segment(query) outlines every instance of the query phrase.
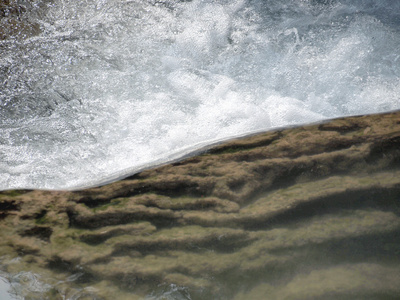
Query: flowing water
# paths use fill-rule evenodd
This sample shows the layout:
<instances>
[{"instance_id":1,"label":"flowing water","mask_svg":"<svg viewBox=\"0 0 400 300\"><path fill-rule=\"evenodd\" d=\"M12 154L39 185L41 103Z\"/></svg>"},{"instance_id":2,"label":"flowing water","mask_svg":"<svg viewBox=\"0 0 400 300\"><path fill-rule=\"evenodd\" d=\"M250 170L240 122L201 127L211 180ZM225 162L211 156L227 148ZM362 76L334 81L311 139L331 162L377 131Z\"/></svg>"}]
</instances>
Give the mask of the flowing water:
<instances>
[{"instance_id":1,"label":"flowing water","mask_svg":"<svg viewBox=\"0 0 400 300\"><path fill-rule=\"evenodd\" d=\"M275 127L315 121L334 117L388 111L400 108L400 1L344 0L296 0L284 1L262 0L203 0L183 1L161 0L87 0L83 1L61 0L38 0L34 1L16 1L27 10L22 16L24 21L39 25L40 33L26 37L12 36L0 41L0 190L19 188L66 189L91 186L123 177L147 167L178 158L208 144L228 138Z\"/></svg>"}]
</instances>

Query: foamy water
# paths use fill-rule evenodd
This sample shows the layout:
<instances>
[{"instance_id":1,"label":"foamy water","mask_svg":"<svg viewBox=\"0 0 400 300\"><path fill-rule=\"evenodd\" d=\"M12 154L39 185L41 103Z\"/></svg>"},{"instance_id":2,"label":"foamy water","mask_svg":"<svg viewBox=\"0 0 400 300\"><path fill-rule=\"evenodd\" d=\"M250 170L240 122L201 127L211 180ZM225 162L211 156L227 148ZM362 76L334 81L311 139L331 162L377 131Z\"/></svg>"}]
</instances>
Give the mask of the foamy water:
<instances>
[{"instance_id":1,"label":"foamy water","mask_svg":"<svg viewBox=\"0 0 400 300\"><path fill-rule=\"evenodd\" d=\"M310 122L342 116L388 111L400 108L400 1L329 1L195 0L191 1L119 0L84 1L58 0L53 2L36 1L28 8L29 14L25 16L39 23L42 31L39 35L25 39L10 38L0 42L0 190L16 188L69 189L90 186L123 177L150 166L178 158L208 144L229 138L276 127Z\"/></svg>"}]
</instances>

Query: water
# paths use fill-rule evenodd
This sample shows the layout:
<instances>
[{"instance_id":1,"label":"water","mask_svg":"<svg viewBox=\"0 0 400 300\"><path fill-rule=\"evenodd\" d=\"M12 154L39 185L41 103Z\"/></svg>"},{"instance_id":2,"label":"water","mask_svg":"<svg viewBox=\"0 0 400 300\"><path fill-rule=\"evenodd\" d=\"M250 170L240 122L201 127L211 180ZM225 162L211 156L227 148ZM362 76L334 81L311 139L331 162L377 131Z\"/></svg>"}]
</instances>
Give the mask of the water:
<instances>
[{"instance_id":1,"label":"water","mask_svg":"<svg viewBox=\"0 0 400 300\"><path fill-rule=\"evenodd\" d=\"M2 271L0 271L0 300L9 300L40 299L49 299L45 296L47 291L51 290L51 286L40 281L40 276L31 272L20 272L13 275Z\"/></svg>"},{"instance_id":2,"label":"water","mask_svg":"<svg viewBox=\"0 0 400 300\"><path fill-rule=\"evenodd\" d=\"M0 278L0 299L7 300L11 300L13 299L10 294L9 291L10 287L9 282L5 279L1 277Z\"/></svg>"},{"instance_id":3,"label":"water","mask_svg":"<svg viewBox=\"0 0 400 300\"><path fill-rule=\"evenodd\" d=\"M181 1L158 0L89 0L83 1L61 0L39 0L31 2L19 1L27 10L23 20L39 24L41 33L27 38L11 37L0 42L0 190L18 188L67 189L86 187L123 177L144 168L180 157L210 143L245 134L275 127L316 121L341 116L388 111L400 108L400 1L336 0L319 1L205 0Z\"/></svg>"}]
</instances>

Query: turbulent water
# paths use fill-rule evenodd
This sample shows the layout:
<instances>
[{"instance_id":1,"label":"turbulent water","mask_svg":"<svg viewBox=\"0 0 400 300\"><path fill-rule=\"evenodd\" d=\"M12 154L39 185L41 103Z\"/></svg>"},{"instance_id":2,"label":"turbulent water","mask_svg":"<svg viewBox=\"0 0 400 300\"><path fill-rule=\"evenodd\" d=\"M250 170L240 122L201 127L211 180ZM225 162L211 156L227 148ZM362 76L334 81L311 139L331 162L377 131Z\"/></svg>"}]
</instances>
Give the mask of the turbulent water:
<instances>
[{"instance_id":1,"label":"turbulent water","mask_svg":"<svg viewBox=\"0 0 400 300\"><path fill-rule=\"evenodd\" d=\"M89 0L83 1L63 0L22 2L28 8L24 17L40 25L40 34L25 39L10 37L0 42L0 189L26 188L65 189L89 186L125 176L146 167L180 157L205 145L228 138L275 127L315 121L340 116L381 112L400 108L400 1L336 0L294 0L284 1L262 0L195 0L191 1L153 0Z\"/></svg>"}]
</instances>

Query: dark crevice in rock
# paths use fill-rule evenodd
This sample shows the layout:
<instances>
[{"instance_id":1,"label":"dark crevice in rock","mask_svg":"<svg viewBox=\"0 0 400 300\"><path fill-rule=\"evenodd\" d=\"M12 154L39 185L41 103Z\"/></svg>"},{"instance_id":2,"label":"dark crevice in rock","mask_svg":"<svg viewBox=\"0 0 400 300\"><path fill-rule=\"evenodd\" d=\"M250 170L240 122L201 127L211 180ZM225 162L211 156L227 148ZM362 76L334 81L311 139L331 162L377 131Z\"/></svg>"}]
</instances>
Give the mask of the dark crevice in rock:
<instances>
[{"instance_id":1,"label":"dark crevice in rock","mask_svg":"<svg viewBox=\"0 0 400 300\"><path fill-rule=\"evenodd\" d=\"M177 211L177 212L181 211L192 210L199 211L212 210L214 209L220 205L216 200L212 198L207 198L202 197L198 198L193 198L191 202L186 203L179 205L175 205L172 203L169 206L164 206L163 204L157 203L157 201L153 199L141 202L139 203L142 205L149 208L170 209L172 211ZM175 198L169 198L171 202L173 202Z\"/></svg>"},{"instance_id":2,"label":"dark crevice in rock","mask_svg":"<svg viewBox=\"0 0 400 300\"><path fill-rule=\"evenodd\" d=\"M364 209L377 209L383 211L390 211L395 213L400 216L400 187L388 189L372 188L338 193L327 197L320 198L300 204L270 218L263 222L258 219L253 220L247 220L243 225L244 229L259 230L263 230L277 226L288 226L292 224L295 225L305 219L328 214L343 213L347 210Z\"/></svg>"},{"instance_id":3,"label":"dark crevice in rock","mask_svg":"<svg viewBox=\"0 0 400 300\"><path fill-rule=\"evenodd\" d=\"M245 179L244 178L241 178L230 181L228 184L227 184L230 190L235 193L241 192L241 191L246 184L247 183Z\"/></svg>"},{"instance_id":4,"label":"dark crevice in rock","mask_svg":"<svg viewBox=\"0 0 400 300\"><path fill-rule=\"evenodd\" d=\"M177 211L194 210L198 211L211 210L215 208L218 204L211 201L206 202L206 201L201 202L199 201L197 202L196 202L188 204L181 208L171 208L172 211Z\"/></svg>"},{"instance_id":5,"label":"dark crevice in rock","mask_svg":"<svg viewBox=\"0 0 400 300\"><path fill-rule=\"evenodd\" d=\"M294 252L312 256L317 265L322 266L324 262L335 265L338 263L361 263L367 261L373 263L385 262L389 264L394 263L400 263L400 227L399 229L381 233L365 234L360 236L348 237L336 239L335 238L319 243L310 243L300 246L281 248L276 248L269 251L272 254L287 255Z\"/></svg>"},{"instance_id":6,"label":"dark crevice in rock","mask_svg":"<svg viewBox=\"0 0 400 300\"><path fill-rule=\"evenodd\" d=\"M47 213L47 210L41 210L40 212L35 215L36 223L40 223L39 224L43 222L44 218Z\"/></svg>"},{"instance_id":7,"label":"dark crevice in rock","mask_svg":"<svg viewBox=\"0 0 400 300\"><path fill-rule=\"evenodd\" d=\"M20 218L24 220L31 219L35 219L35 223L40 224L44 221L45 216L47 212L47 210L46 209L42 209L42 210L34 212L35 213L23 215Z\"/></svg>"},{"instance_id":8,"label":"dark crevice in rock","mask_svg":"<svg viewBox=\"0 0 400 300\"><path fill-rule=\"evenodd\" d=\"M180 181L163 182L157 183L154 187L154 189L148 191L161 195L168 196L172 198L185 196L194 197L208 196L211 191L206 188L201 186L196 182L187 180L189 181L185 181L179 182Z\"/></svg>"},{"instance_id":9,"label":"dark crevice in rock","mask_svg":"<svg viewBox=\"0 0 400 300\"><path fill-rule=\"evenodd\" d=\"M254 162L259 161L265 159L269 158L268 157L267 155L263 153L260 153L249 151L246 153L247 152L235 154L232 160L238 162Z\"/></svg>"},{"instance_id":10,"label":"dark crevice in rock","mask_svg":"<svg viewBox=\"0 0 400 300\"><path fill-rule=\"evenodd\" d=\"M243 144L229 144L221 146L217 146L214 148L207 150L205 154L213 155L217 155L231 153L235 153L244 151L248 150L252 150L259 147L264 147L269 145L273 142L281 138L282 136L281 132L277 131L275 135L274 134L271 138L263 139L263 140L251 143Z\"/></svg>"},{"instance_id":11,"label":"dark crevice in rock","mask_svg":"<svg viewBox=\"0 0 400 300\"><path fill-rule=\"evenodd\" d=\"M78 280L80 284L84 284L87 283L89 284L94 282L98 278L89 272L86 271L79 266L76 265L70 262L63 260L56 256L55 255L52 259L47 262L47 267L57 272L63 273L67 272L73 274L70 276L74 278L74 280Z\"/></svg>"},{"instance_id":12,"label":"dark crevice in rock","mask_svg":"<svg viewBox=\"0 0 400 300\"><path fill-rule=\"evenodd\" d=\"M333 152L341 150L345 150L350 148L353 146L358 145L364 142L364 141L365 140L361 139L354 138L350 140L339 140L341 139L329 141L326 145L325 153Z\"/></svg>"},{"instance_id":13,"label":"dark crevice in rock","mask_svg":"<svg viewBox=\"0 0 400 300\"><path fill-rule=\"evenodd\" d=\"M137 173L129 176L123 179L123 181L139 180L147 179L145 178L147 177L143 175L143 172L139 173Z\"/></svg>"},{"instance_id":14,"label":"dark crevice in rock","mask_svg":"<svg viewBox=\"0 0 400 300\"><path fill-rule=\"evenodd\" d=\"M102 234L104 235L98 234L87 234L80 237L80 240L85 243L92 246L100 245L108 239L112 237L118 236L119 235L124 233L121 230L120 232L116 231L117 232L111 232L108 234Z\"/></svg>"},{"instance_id":15,"label":"dark crevice in rock","mask_svg":"<svg viewBox=\"0 0 400 300\"><path fill-rule=\"evenodd\" d=\"M15 201L5 201L0 200L0 211L1 211L17 210L18 209L18 205L16 205Z\"/></svg>"},{"instance_id":16,"label":"dark crevice in rock","mask_svg":"<svg viewBox=\"0 0 400 300\"><path fill-rule=\"evenodd\" d=\"M113 199L114 198L104 199L100 199L89 197L83 197L85 198L81 198L77 203L81 203L88 207L92 209L95 208L109 204Z\"/></svg>"},{"instance_id":17,"label":"dark crevice in rock","mask_svg":"<svg viewBox=\"0 0 400 300\"><path fill-rule=\"evenodd\" d=\"M95 246L103 243L110 238L115 237L122 235L130 235L134 237L142 236L143 234L147 235L151 234L152 230L151 226L140 226L140 224L136 224L139 226L127 228L122 226L118 227L108 230L97 232L89 231L80 235L79 240L89 245Z\"/></svg>"},{"instance_id":18,"label":"dark crevice in rock","mask_svg":"<svg viewBox=\"0 0 400 300\"><path fill-rule=\"evenodd\" d=\"M310 157L306 163L293 161L293 164L261 165L256 166L251 170L258 178L262 178L267 182L266 178L271 178L270 183L261 185L263 186L257 188L247 196L245 203L247 205L264 194L275 190L287 188L294 184L300 179L305 177L307 182L309 181L318 180L332 176L339 176L351 173L358 174L366 168L368 163L369 167L381 159L386 159L384 166L375 167L382 171L396 169L400 164L400 137L393 142L386 142L381 146L376 146L368 157L347 158L344 154L339 153L331 158L329 163L317 158ZM381 149L389 144L390 149L388 148ZM360 169L360 165L365 165L364 169Z\"/></svg>"},{"instance_id":19,"label":"dark crevice in rock","mask_svg":"<svg viewBox=\"0 0 400 300\"><path fill-rule=\"evenodd\" d=\"M25 236L33 236L45 241L49 241L50 239L51 234L52 236L53 231L50 227L42 226L36 226L32 228L25 231L20 235Z\"/></svg>"},{"instance_id":20,"label":"dark crevice in rock","mask_svg":"<svg viewBox=\"0 0 400 300\"><path fill-rule=\"evenodd\" d=\"M92 260L92 263L95 264L107 264L111 262L112 261L112 257L110 256L106 256L98 258ZM94 246L96 246L95 244Z\"/></svg>"},{"instance_id":21,"label":"dark crevice in rock","mask_svg":"<svg viewBox=\"0 0 400 300\"><path fill-rule=\"evenodd\" d=\"M205 197L211 194L213 186L207 185L208 186L202 185L195 181L187 180L177 180L153 182L144 184L139 187L135 186L122 189L116 192L110 197L103 198L102 195L97 196L86 196L84 192L76 192L81 198L76 202L85 204L88 208L93 208L110 203L114 198L126 198L149 193L175 198L183 196L188 197Z\"/></svg>"},{"instance_id":22,"label":"dark crevice in rock","mask_svg":"<svg viewBox=\"0 0 400 300\"><path fill-rule=\"evenodd\" d=\"M116 245L115 249L111 256L124 256L133 251L133 253L138 252L142 255L146 255L158 252L163 253L161 252L170 250L175 251L188 251L192 253L214 252L221 253L232 253L251 244L253 240L246 238L244 233L243 238L236 236L232 236L224 238L223 236L218 236L206 237L197 241L183 240L177 241L173 239L162 241L139 241L131 245L127 244Z\"/></svg>"},{"instance_id":23,"label":"dark crevice in rock","mask_svg":"<svg viewBox=\"0 0 400 300\"><path fill-rule=\"evenodd\" d=\"M390 160L390 167L396 166L400 164L400 137L397 136L392 138L374 143L371 147L369 157L365 160L369 163L373 163L375 161L382 159Z\"/></svg>"},{"instance_id":24,"label":"dark crevice in rock","mask_svg":"<svg viewBox=\"0 0 400 300\"><path fill-rule=\"evenodd\" d=\"M270 177L270 182L267 184L261 185L261 187L254 189L248 196L245 202L244 201L244 206L252 203L263 195L272 191L281 189L286 188L295 184L297 179L312 167L300 164L300 165L293 164L290 166L263 166L259 165L254 168L253 171L259 177L264 177L264 179ZM326 176L319 176L318 178L328 177L328 173Z\"/></svg>"},{"instance_id":25,"label":"dark crevice in rock","mask_svg":"<svg viewBox=\"0 0 400 300\"><path fill-rule=\"evenodd\" d=\"M359 124L340 125L341 124L337 125L336 124L332 125L331 123L326 123L328 124L322 124L318 126L318 130L323 131L333 131L338 132L341 134L351 133L352 132L357 131L364 128L364 127Z\"/></svg>"},{"instance_id":26,"label":"dark crevice in rock","mask_svg":"<svg viewBox=\"0 0 400 300\"><path fill-rule=\"evenodd\" d=\"M182 166L190 164L196 164L202 161L199 158L195 157L194 158L190 158L180 161L170 164L173 166Z\"/></svg>"},{"instance_id":27,"label":"dark crevice in rock","mask_svg":"<svg viewBox=\"0 0 400 300\"><path fill-rule=\"evenodd\" d=\"M158 214L153 214L149 212L116 212L114 213L107 213L90 216L81 216L77 214L71 213L69 214L71 227L93 229L108 226L119 225L123 225L131 223L135 223L139 221L149 221L158 228L167 228L172 226L176 223L176 218L171 213L165 212L161 212Z\"/></svg>"},{"instance_id":28,"label":"dark crevice in rock","mask_svg":"<svg viewBox=\"0 0 400 300\"><path fill-rule=\"evenodd\" d=\"M75 265L70 262L65 261L56 256L47 262L48 267L54 270L62 271L66 271L73 272L75 269Z\"/></svg>"},{"instance_id":29,"label":"dark crevice in rock","mask_svg":"<svg viewBox=\"0 0 400 300\"><path fill-rule=\"evenodd\" d=\"M66 214L67 212L68 220L68 227L74 227L74 219L76 214L75 213L72 209L67 209Z\"/></svg>"}]
</instances>

